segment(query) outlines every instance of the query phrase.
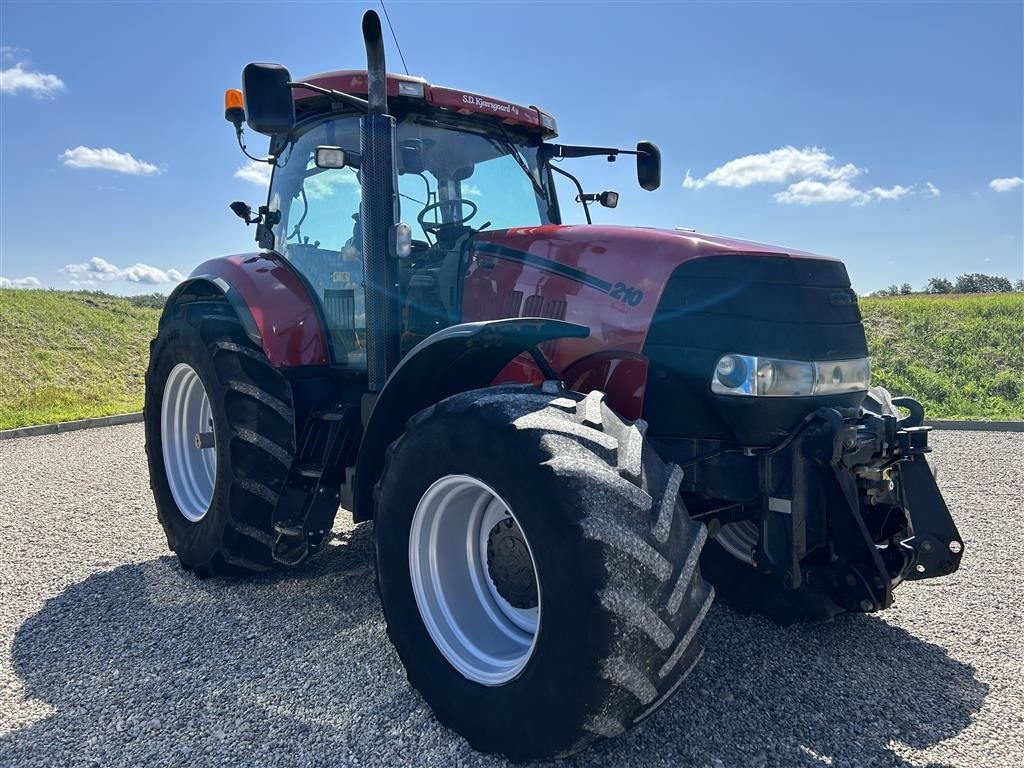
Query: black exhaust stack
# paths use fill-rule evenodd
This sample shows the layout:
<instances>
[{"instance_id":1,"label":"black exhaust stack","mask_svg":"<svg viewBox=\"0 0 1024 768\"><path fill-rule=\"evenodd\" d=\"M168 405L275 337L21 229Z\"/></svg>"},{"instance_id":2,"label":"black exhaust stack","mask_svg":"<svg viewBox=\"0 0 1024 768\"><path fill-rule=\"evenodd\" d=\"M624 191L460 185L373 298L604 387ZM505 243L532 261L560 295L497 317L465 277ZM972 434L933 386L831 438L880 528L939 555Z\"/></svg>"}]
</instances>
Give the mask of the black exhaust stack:
<instances>
[{"instance_id":1,"label":"black exhaust stack","mask_svg":"<svg viewBox=\"0 0 1024 768\"><path fill-rule=\"evenodd\" d=\"M367 57L368 96L369 110L361 125L361 198L360 215L365 288L365 310L368 380L368 387L371 392L380 392L399 361L400 321L400 302L397 262L390 239L399 216L395 156L395 120L387 113L387 90L385 57L380 19L374 11L368 10L363 16L362 27Z\"/></svg>"}]
</instances>

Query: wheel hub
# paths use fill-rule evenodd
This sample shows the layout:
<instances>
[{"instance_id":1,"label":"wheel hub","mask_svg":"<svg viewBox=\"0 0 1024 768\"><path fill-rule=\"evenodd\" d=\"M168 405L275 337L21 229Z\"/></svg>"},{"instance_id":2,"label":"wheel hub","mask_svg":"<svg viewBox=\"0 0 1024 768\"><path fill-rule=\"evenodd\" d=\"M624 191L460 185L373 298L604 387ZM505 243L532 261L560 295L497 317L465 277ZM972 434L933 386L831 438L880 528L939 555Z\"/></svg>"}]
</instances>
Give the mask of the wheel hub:
<instances>
[{"instance_id":1,"label":"wheel hub","mask_svg":"<svg viewBox=\"0 0 1024 768\"><path fill-rule=\"evenodd\" d=\"M487 559L488 573L499 595L516 609L532 609L538 606L537 589L532 558L521 531L513 519L509 517L494 526L489 533L487 545Z\"/></svg>"},{"instance_id":2,"label":"wheel hub","mask_svg":"<svg viewBox=\"0 0 1024 768\"><path fill-rule=\"evenodd\" d=\"M170 372L165 382L161 408L161 436L165 473L172 496L181 514L191 522L199 522L206 514L212 503L216 481L216 438L211 404L202 381L196 371L186 363L179 363Z\"/></svg>"},{"instance_id":3,"label":"wheel hub","mask_svg":"<svg viewBox=\"0 0 1024 768\"><path fill-rule=\"evenodd\" d=\"M409 564L412 590L426 630L449 663L469 680L488 686L503 685L518 676L530 660L538 637L542 611L542 591L531 547L512 510L493 488L477 478L465 475L448 475L435 481L423 494L413 514L409 543Z\"/></svg>"}]
</instances>

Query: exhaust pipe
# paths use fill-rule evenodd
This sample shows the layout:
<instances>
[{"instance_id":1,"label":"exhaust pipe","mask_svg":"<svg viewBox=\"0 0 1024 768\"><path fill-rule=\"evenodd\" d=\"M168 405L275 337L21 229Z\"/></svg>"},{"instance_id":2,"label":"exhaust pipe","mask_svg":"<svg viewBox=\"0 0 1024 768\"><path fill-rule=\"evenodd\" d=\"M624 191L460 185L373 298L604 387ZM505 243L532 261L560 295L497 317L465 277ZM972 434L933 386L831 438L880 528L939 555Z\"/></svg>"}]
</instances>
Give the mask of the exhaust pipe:
<instances>
[{"instance_id":1,"label":"exhaust pipe","mask_svg":"<svg viewBox=\"0 0 1024 768\"><path fill-rule=\"evenodd\" d=\"M380 392L399 361L400 347L400 303L398 268L389 240L399 217L395 155L395 120L387 113L387 90L385 57L380 18L373 10L367 10L363 17L362 26L367 58L368 113L361 122L361 199L360 212L362 253L364 268L365 309L368 388L371 392Z\"/></svg>"}]
</instances>

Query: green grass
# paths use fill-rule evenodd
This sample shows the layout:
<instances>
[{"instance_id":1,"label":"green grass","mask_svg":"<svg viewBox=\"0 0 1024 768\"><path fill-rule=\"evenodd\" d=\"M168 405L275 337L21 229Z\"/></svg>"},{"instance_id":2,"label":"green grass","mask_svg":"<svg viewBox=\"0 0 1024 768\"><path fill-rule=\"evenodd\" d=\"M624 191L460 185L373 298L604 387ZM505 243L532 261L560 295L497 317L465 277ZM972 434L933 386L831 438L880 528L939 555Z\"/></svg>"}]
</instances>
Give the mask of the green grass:
<instances>
[{"instance_id":1,"label":"green grass","mask_svg":"<svg viewBox=\"0 0 1024 768\"><path fill-rule=\"evenodd\" d=\"M141 410L149 341L155 333L160 310L134 306L129 300L90 293L0 289L0 429ZM897 394L910 394L922 401L930 418L1024 419L1024 293L968 296L908 296L860 299L872 355L874 381Z\"/></svg>"},{"instance_id":2,"label":"green grass","mask_svg":"<svg viewBox=\"0 0 1024 768\"><path fill-rule=\"evenodd\" d=\"M149 341L155 335L160 310L134 307L128 300L90 293L0 289L0 429L136 411L141 410Z\"/></svg>"},{"instance_id":3,"label":"green grass","mask_svg":"<svg viewBox=\"0 0 1024 768\"><path fill-rule=\"evenodd\" d=\"M1024 420L1024 293L990 295L873 297L860 299L872 359L873 381L896 394L911 395L923 403L928 417L937 418Z\"/></svg>"}]
</instances>

